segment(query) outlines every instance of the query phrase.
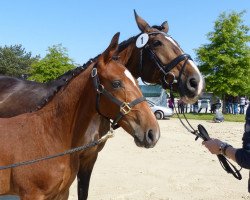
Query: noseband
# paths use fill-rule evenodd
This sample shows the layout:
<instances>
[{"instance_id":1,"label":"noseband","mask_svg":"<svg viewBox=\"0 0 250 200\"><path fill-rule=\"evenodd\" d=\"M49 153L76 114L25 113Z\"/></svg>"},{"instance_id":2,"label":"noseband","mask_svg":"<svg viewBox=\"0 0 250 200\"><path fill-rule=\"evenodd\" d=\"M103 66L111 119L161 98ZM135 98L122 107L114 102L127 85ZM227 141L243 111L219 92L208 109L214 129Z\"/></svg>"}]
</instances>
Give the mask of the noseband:
<instances>
[{"instance_id":1,"label":"noseband","mask_svg":"<svg viewBox=\"0 0 250 200\"><path fill-rule=\"evenodd\" d=\"M147 44L141 48L140 53L140 67L141 79L143 76L142 77L143 69L143 51L147 52L152 60L154 61L155 65L160 71L163 75L161 80L162 84L162 86L165 90L170 84L172 84L176 82L180 82L181 79L180 79L185 67L188 60L192 60L192 59L190 55L185 53L178 56L169 63L167 64L163 64L159 58L157 56L154 51L150 48L149 44ZM185 61L179 74L178 80L177 81L174 74L170 72L174 67L184 60L186 60ZM153 32L147 34L149 35L162 34L165 36L169 36L165 33L160 31L158 32ZM173 76L173 81L171 82L167 82L166 77L169 75Z\"/></svg>"},{"instance_id":2,"label":"noseband","mask_svg":"<svg viewBox=\"0 0 250 200\"><path fill-rule=\"evenodd\" d=\"M114 129L118 128L120 126L117 124L121 119L121 118L129 113L134 106L146 100L146 98L145 97L141 97L134 100L129 103L127 102L123 102L118 99L112 95L109 91L107 91L101 83L100 83L96 67L95 67L92 69L91 76L93 80L93 83L97 93L96 98L96 109L99 114L109 120L111 124L111 127ZM117 114L115 119L111 122L109 118L104 115L100 112L100 98L102 94L114 103L119 106L119 113Z\"/></svg>"}]
</instances>

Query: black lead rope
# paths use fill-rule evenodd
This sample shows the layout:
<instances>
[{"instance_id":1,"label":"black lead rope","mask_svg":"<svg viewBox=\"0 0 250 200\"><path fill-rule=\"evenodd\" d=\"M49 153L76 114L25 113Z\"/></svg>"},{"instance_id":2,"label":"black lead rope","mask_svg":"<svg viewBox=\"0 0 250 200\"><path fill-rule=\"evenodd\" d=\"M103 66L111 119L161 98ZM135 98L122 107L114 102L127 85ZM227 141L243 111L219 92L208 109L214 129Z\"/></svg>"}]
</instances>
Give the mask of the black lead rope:
<instances>
[{"instance_id":1,"label":"black lead rope","mask_svg":"<svg viewBox=\"0 0 250 200\"><path fill-rule=\"evenodd\" d=\"M198 130L194 129L187 119L185 114L183 113L185 120L189 126L189 127L184 123L180 117L179 113L177 111L175 104L174 105L174 107L179 120L180 120L181 123L188 131L196 136L195 140L199 140L197 139L200 138L205 141L207 141L211 139L206 129L200 123L198 126ZM217 156L222 167L226 172L233 175L236 179L241 180L242 178L240 171L241 169L238 170L224 155L221 154L217 155ZM170 97L174 103L174 99L174 98L172 90L172 85L170 85Z\"/></svg>"},{"instance_id":2,"label":"black lead rope","mask_svg":"<svg viewBox=\"0 0 250 200\"><path fill-rule=\"evenodd\" d=\"M238 170L224 155L220 154L216 156L218 157L218 158L222 167L227 173L231 173L236 179L241 180L242 178L241 173L240 175L240 171L241 169ZM199 135L200 134L202 139L205 141L207 141L211 139L209 136L209 135L206 129L200 124L198 126Z\"/></svg>"}]
</instances>

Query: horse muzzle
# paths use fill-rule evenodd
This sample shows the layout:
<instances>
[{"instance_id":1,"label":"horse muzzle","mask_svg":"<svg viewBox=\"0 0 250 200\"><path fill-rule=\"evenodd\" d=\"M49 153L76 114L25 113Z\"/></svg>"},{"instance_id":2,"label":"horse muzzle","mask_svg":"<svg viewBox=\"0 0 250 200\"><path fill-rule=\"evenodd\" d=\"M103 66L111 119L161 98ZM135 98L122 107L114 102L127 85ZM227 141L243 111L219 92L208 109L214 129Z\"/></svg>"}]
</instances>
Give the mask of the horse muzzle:
<instances>
[{"instance_id":1,"label":"horse muzzle","mask_svg":"<svg viewBox=\"0 0 250 200\"><path fill-rule=\"evenodd\" d=\"M151 129L147 130L149 131L144 132L144 134L135 133L134 136L134 140L136 144L138 147L153 148L156 144L158 141L160 137L160 133L159 130L155 131Z\"/></svg>"},{"instance_id":2,"label":"horse muzzle","mask_svg":"<svg viewBox=\"0 0 250 200\"><path fill-rule=\"evenodd\" d=\"M183 81L181 80L178 85L181 97L182 100L186 103L195 103L202 94L204 90L205 86L203 77L199 76L200 75L196 75L187 78L186 81Z\"/></svg>"}]
</instances>

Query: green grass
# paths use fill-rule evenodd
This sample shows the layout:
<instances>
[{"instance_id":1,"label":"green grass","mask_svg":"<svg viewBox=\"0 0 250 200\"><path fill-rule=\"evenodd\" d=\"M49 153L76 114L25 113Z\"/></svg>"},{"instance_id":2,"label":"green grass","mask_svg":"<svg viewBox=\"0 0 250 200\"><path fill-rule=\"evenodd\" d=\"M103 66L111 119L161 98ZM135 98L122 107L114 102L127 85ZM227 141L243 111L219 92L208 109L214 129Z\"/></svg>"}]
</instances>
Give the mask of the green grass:
<instances>
[{"instance_id":1,"label":"green grass","mask_svg":"<svg viewBox=\"0 0 250 200\"><path fill-rule=\"evenodd\" d=\"M204 113L200 113L196 114L192 113L187 113L185 114L187 118L187 119L204 120L213 120L213 119L215 115L216 114ZM225 119L225 121L234 122L245 122L245 115L239 115L227 114L223 114ZM175 114L171 117L176 118L177 118L177 114ZM184 115L180 114L180 117L183 118L183 116Z\"/></svg>"}]
</instances>

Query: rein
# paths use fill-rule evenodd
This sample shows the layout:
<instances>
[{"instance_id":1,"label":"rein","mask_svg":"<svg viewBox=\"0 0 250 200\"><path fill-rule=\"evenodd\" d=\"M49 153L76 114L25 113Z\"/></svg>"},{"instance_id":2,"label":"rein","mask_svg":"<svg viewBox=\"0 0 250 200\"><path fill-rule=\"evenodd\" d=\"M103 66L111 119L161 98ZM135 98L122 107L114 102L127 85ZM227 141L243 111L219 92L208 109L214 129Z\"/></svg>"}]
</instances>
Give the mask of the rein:
<instances>
[{"instance_id":1,"label":"rein","mask_svg":"<svg viewBox=\"0 0 250 200\"><path fill-rule=\"evenodd\" d=\"M187 116L183 113L184 118L186 122L188 125L185 124L180 117L175 105L174 103L174 108L179 120L181 123L186 129L189 132L196 136L195 140L199 140L197 139L200 138L205 141L207 141L211 139L206 129L200 124L198 125L198 129L194 129L186 117ZM233 175L236 179L241 180L242 178L240 171L241 169L238 170L224 155L221 154L217 155L217 156L222 167L226 172ZM170 97L173 101L174 99L173 91L172 89L172 85L171 83L170 92Z\"/></svg>"},{"instance_id":2,"label":"rein","mask_svg":"<svg viewBox=\"0 0 250 200\"><path fill-rule=\"evenodd\" d=\"M19 167L22 166L29 165L46 160L52 159L54 158L61 157L66 155L75 153L76 152L82 151L87 149L98 145L104 142L108 139L114 136L113 130L111 128L108 133L101 137L101 138L90 143L85 145L70 149L61 153L56 154L39 158L27 161L19 162L12 164L4 166L0 166L0 170L2 170Z\"/></svg>"},{"instance_id":3,"label":"rein","mask_svg":"<svg viewBox=\"0 0 250 200\"><path fill-rule=\"evenodd\" d=\"M149 35L162 34L166 36L167 36L165 32L159 31L160 32L156 31L157 32L152 32L147 34L146 37L142 36L143 34L139 35L137 39L138 43L141 39L142 44L136 47L140 48L140 60L139 69L141 76L142 81L144 82L142 78L143 76L143 51L145 51L149 53L151 59L155 62L155 65L163 75L162 78L162 86L165 90L169 85L170 89L170 97L173 101L174 103L173 89L173 83L179 82L178 83L180 84L182 75L185 67L188 60L192 60L191 56L189 54L185 54L185 53L178 56L169 63L164 65L147 43ZM198 129L194 129L186 117L184 113L183 114L185 120L187 124L187 125L183 122L178 113L175 104L174 104L174 108L177 114L178 118L181 123L187 130L189 132L196 136L195 140L199 139L200 138L205 141L212 139L210 138L208 133L204 127L200 124L198 125ZM223 155L217 155L217 156L222 167L226 172L231 174L237 179L241 181L242 177L239 170ZM183 61L185 61L180 71L179 76L177 81L173 73L169 72L177 65ZM173 78L172 82L167 82L166 77L170 74ZM146 39L146 42L143 42L143 38L144 39Z\"/></svg>"}]
</instances>

